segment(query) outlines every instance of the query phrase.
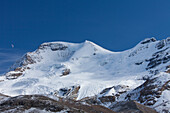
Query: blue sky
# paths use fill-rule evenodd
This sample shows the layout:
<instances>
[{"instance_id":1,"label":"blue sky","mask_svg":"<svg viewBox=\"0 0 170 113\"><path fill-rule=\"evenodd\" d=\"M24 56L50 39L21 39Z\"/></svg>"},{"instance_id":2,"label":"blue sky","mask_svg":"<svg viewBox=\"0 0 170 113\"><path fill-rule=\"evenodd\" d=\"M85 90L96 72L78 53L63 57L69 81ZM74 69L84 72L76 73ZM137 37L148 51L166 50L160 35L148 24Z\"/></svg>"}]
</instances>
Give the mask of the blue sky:
<instances>
[{"instance_id":1,"label":"blue sky","mask_svg":"<svg viewBox=\"0 0 170 113\"><path fill-rule=\"evenodd\" d=\"M24 51L16 49L3 49L5 48L1 49L0 47L0 75L5 72L8 71L9 67L15 62L17 61L15 60L17 60L23 55Z\"/></svg>"},{"instance_id":2,"label":"blue sky","mask_svg":"<svg viewBox=\"0 0 170 113\"><path fill-rule=\"evenodd\" d=\"M145 38L151 37L155 37L159 40L170 36L170 0L0 0L0 53L1 53L11 54L4 57L0 54L1 61L7 59L11 59L11 57L8 58L12 53L16 60L24 53L27 51L32 51L36 49L41 43L51 41L83 42L83 41L88 40L92 41L107 49L114 51L120 51L128 49L136 45L137 43ZM15 48L11 49L11 44L15 44ZM0 66L2 66L1 62Z\"/></svg>"}]
</instances>

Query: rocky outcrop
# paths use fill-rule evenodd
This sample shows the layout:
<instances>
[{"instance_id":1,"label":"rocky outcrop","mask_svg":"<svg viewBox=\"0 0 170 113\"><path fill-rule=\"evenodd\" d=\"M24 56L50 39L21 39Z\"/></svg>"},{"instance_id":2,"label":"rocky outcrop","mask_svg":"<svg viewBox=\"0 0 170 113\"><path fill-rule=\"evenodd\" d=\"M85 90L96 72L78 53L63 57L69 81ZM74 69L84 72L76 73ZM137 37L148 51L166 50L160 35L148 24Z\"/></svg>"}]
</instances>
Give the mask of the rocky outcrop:
<instances>
[{"instance_id":1,"label":"rocky outcrop","mask_svg":"<svg viewBox=\"0 0 170 113\"><path fill-rule=\"evenodd\" d=\"M157 40L154 38L147 38L139 43L144 44L152 42L155 42Z\"/></svg>"},{"instance_id":2,"label":"rocky outcrop","mask_svg":"<svg viewBox=\"0 0 170 113\"><path fill-rule=\"evenodd\" d=\"M62 75L59 76L63 77L61 76L65 76L69 74L70 74L70 69L65 69L62 71Z\"/></svg>"},{"instance_id":3,"label":"rocky outcrop","mask_svg":"<svg viewBox=\"0 0 170 113\"><path fill-rule=\"evenodd\" d=\"M31 111L32 113L31 109L35 109L32 111L38 112L36 113L41 113L42 111L51 112L63 112L68 113L66 112L73 113L86 113L84 112L91 113L116 113L111 110L105 107L97 105L86 105L79 102L77 102L72 100L54 99L41 95L24 95L22 96L12 97L7 99L7 100L1 102L0 105L0 112L10 112L14 113L27 112Z\"/></svg>"},{"instance_id":4,"label":"rocky outcrop","mask_svg":"<svg viewBox=\"0 0 170 113\"><path fill-rule=\"evenodd\" d=\"M106 104L109 103L115 102L115 96L101 96L103 97L98 97L98 99L99 99L101 103L105 104L106 102Z\"/></svg>"},{"instance_id":5,"label":"rocky outcrop","mask_svg":"<svg viewBox=\"0 0 170 113\"><path fill-rule=\"evenodd\" d=\"M82 98L84 99L78 100L78 101L92 105L107 105L109 102L109 104L115 102L115 96L100 96L100 97L96 95L97 96L88 97Z\"/></svg>"},{"instance_id":6,"label":"rocky outcrop","mask_svg":"<svg viewBox=\"0 0 170 113\"><path fill-rule=\"evenodd\" d=\"M79 85L75 85L75 86L68 87L59 89L58 91L55 91L54 95L61 97L67 98L71 99L76 100L78 96L78 94L80 87Z\"/></svg>"},{"instance_id":7,"label":"rocky outcrop","mask_svg":"<svg viewBox=\"0 0 170 113\"><path fill-rule=\"evenodd\" d=\"M67 49L68 47L60 43L44 43L40 45L39 48L40 49L45 49L50 48L52 51L63 50Z\"/></svg>"},{"instance_id":8,"label":"rocky outcrop","mask_svg":"<svg viewBox=\"0 0 170 113\"><path fill-rule=\"evenodd\" d=\"M112 87L106 88L103 90L97 95L90 97L86 97L80 100L81 102L85 102L89 104L98 105L107 105L108 103L110 104L114 102L118 99L121 94L126 93L129 89L129 87L124 85L116 85L118 86L114 86ZM111 92L113 92L112 94L108 94Z\"/></svg>"},{"instance_id":9,"label":"rocky outcrop","mask_svg":"<svg viewBox=\"0 0 170 113\"><path fill-rule=\"evenodd\" d=\"M29 69L31 68L25 66L23 67L18 67L13 70L15 71L11 71L5 74L7 80L8 79L9 80L16 79L22 75L23 75L23 72L28 69Z\"/></svg>"},{"instance_id":10,"label":"rocky outcrop","mask_svg":"<svg viewBox=\"0 0 170 113\"><path fill-rule=\"evenodd\" d=\"M12 79L16 79L24 73L17 71L11 71L7 73L6 74L6 79L11 80Z\"/></svg>"},{"instance_id":11,"label":"rocky outcrop","mask_svg":"<svg viewBox=\"0 0 170 113\"><path fill-rule=\"evenodd\" d=\"M152 55L152 58L148 59L146 59L146 62L149 62L146 69L149 69L157 67L158 65L168 63L170 60L170 53L169 48L170 42L170 38L167 38L167 39L159 41L156 45L155 47L159 50L160 51L158 51Z\"/></svg>"},{"instance_id":12,"label":"rocky outcrop","mask_svg":"<svg viewBox=\"0 0 170 113\"><path fill-rule=\"evenodd\" d=\"M170 61L170 54L169 47L166 48L157 52L152 55L152 58L151 58L145 61L148 62L149 62L146 69L150 69L155 67L161 64L164 64Z\"/></svg>"},{"instance_id":13,"label":"rocky outcrop","mask_svg":"<svg viewBox=\"0 0 170 113\"><path fill-rule=\"evenodd\" d=\"M159 49L161 49L167 45L170 44L170 37L167 38L167 39L159 41L160 42L156 44L156 48Z\"/></svg>"},{"instance_id":14,"label":"rocky outcrop","mask_svg":"<svg viewBox=\"0 0 170 113\"><path fill-rule=\"evenodd\" d=\"M116 85L118 86L114 86L112 87L106 88L102 91L100 92L100 96L106 96L109 92L113 92L112 95L113 96L116 98L119 98L120 95L127 92L129 90L129 86L123 85Z\"/></svg>"},{"instance_id":15,"label":"rocky outcrop","mask_svg":"<svg viewBox=\"0 0 170 113\"><path fill-rule=\"evenodd\" d=\"M25 60L23 64L23 66L30 64L33 64L37 62L31 57L31 53L27 53L25 56Z\"/></svg>"},{"instance_id":16,"label":"rocky outcrop","mask_svg":"<svg viewBox=\"0 0 170 113\"><path fill-rule=\"evenodd\" d=\"M35 57L32 57L32 52L29 52L26 54L18 61L12 66L10 67L10 71L9 72L5 74L6 78L6 79L11 80L12 79L16 79L22 75L23 75L24 71L29 69L31 68L27 66L30 64L32 64L36 63Z\"/></svg>"},{"instance_id":17,"label":"rocky outcrop","mask_svg":"<svg viewBox=\"0 0 170 113\"><path fill-rule=\"evenodd\" d=\"M170 65L166 67L168 69L164 72L169 73L170 73Z\"/></svg>"},{"instance_id":18,"label":"rocky outcrop","mask_svg":"<svg viewBox=\"0 0 170 113\"><path fill-rule=\"evenodd\" d=\"M110 109L118 113L158 113L156 111L150 108L140 104L135 101L123 101L119 102L116 102L109 106Z\"/></svg>"},{"instance_id":19,"label":"rocky outcrop","mask_svg":"<svg viewBox=\"0 0 170 113\"><path fill-rule=\"evenodd\" d=\"M168 90L169 92L170 88L170 80L168 79L164 79L169 77L166 77L170 75L166 74L161 74L156 76L156 75L149 79L140 86L135 89L131 92L127 94L126 99L129 100L136 100L141 103L148 106L154 106L154 104L158 101L161 96L163 92L163 91ZM166 103L164 103L164 106L166 106Z\"/></svg>"}]
</instances>

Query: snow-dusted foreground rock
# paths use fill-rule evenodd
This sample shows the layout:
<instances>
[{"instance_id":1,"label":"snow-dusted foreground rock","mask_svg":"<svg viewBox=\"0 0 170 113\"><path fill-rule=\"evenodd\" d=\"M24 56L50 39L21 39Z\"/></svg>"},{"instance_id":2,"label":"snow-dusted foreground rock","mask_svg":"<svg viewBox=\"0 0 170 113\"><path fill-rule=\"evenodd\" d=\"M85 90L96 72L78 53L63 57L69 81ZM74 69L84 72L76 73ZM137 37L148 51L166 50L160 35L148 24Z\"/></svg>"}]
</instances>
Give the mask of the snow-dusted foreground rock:
<instances>
[{"instance_id":1,"label":"snow-dusted foreground rock","mask_svg":"<svg viewBox=\"0 0 170 113\"><path fill-rule=\"evenodd\" d=\"M55 112L66 113L86 113L84 112L93 113L99 113L103 112L108 113L116 113L111 110L105 107L98 105L86 105L79 102L60 99L53 99L46 96L40 95L21 95L23 96L11 97L9 98L0 102L0 112L13 113L47 113L47 112L51 113Z\"/></svg>"},{"instance_id":2,"label":"snow-dusted foreground rock","mask_svg":"<svg viewBox=\"0 0 170 113\"><path fill-rule=\"evenodd\" d=\"M130 101L134 100L142 104L150 107L155 109L159 112L169 112L170 106L170 92L170 82L170 62L170 38L159 41L153 38L149 38L142 41L133 48L125 51L119 52L114 52L106 50L90 41L86 41L82 43L53 42L45 43L41 44L38 49L33 52L29 52L25 55L11 67L9 72L2 76L0 76L0 93L11 96L25 95L42 94L51 95L68 99L80 100L86 103L102 105L108 107L117 102L126 101Z\"/></svg>"},{"instance_id":3,"label":"snow-dusted foreground rock","mask_svg":"<svg viewBox=\"0 0 170 113\"><path fill-rule=\"evenodd\" d=\"M99 105L88 104L80 101L76 101L67 99L59 98L54 98L42 95L22 95L20 96L14 97L10 97L0 102L0 112L5 112L10 113L8 112L20 113L51 113L55 112L64 113L116 113L113 111L124 113L157 113L156 111L152 109L138 103L134 101L127 101L119 102L110 106L109 109L103 106Z\"/></svg>"}]
</instances>

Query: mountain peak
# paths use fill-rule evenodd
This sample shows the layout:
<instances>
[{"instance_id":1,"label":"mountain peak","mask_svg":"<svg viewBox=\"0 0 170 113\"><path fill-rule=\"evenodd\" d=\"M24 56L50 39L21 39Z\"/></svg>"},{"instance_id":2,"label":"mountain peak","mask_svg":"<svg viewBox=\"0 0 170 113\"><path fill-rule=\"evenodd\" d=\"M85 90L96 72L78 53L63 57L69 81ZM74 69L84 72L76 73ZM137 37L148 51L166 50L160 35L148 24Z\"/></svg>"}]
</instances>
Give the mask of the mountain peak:
<instances>
[{"instance_id":1,"label":"mountain peak","mask_svg":"<svg viewBox=\"0 0 170 113\"><path fill-rule=\"evenodd\" d=\"M94 97L95 95L100 98L103 102L110 98L112 101L117 100L126 99L125 97L119 98L119 96L127 95L133 93L129 91L132 91L139 86L143 87L146 83L147 80L152 79L152 76L160 76L166 72L167 81L165 78L165 84L169 79L169 64L170 58L169 43L170 39L168 38L164 40L158 41L154 38L150 38L142 41L135 47L126 51L118 52L112 52L105 49L92 42L87 40L82 43L57 42L47 42L40 45L38 49L32 52L28 52L21 60L14 65L13 69L4 75L4 77L0 78L0 87L0 92L5 94L14 96L18 95L35 94L50 94L59 96L63 97L72 98L79 100L88 97ZM160 98L154 97L158 100ZM162 89L162 93L164 93ZM114 97L115 99L111 98Z\"/></svg>"}]
</instances>

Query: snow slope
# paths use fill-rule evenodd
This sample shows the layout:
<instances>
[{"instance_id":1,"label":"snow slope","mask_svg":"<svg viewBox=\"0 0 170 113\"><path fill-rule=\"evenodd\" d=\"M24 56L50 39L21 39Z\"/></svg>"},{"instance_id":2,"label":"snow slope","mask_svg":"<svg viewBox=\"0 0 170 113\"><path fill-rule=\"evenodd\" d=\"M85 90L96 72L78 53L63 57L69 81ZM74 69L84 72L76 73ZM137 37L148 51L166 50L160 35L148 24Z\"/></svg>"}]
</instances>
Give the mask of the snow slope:
<instances>
[{"instance_id":1,"label":"snow slope","mask_svg":"<svg viewBox=\"0 0 170 113\"><path fill-rule=\"evenodd\" d=\"M79 89L77 100L81 99L85 97L93 96L99 94L103 89L114 86L121 85L129 86L129 90L132 90L145 82L145 78L152 76L157 73L166 71L168 65L170 65L169 61L170 59L169 55L170 51L170 37L164 40L158 41L154 38L150 38L142 41L133 48L125 51L119 52L113 52L105 49L89 41L86 41L82 43L54 42L49 42L41 44L38 49L33 52L30 52L25 55L11 67L11 71L0 77L0 93L12 96L31 94L52 94L61 88L63 88L78 85L80 86L80 91ZM116 91L112 90L108 95L112 95ZM67 69L68 73L64 74ZM167 96L166 92L163 94Z\"/></svg>"}]
</instances>

